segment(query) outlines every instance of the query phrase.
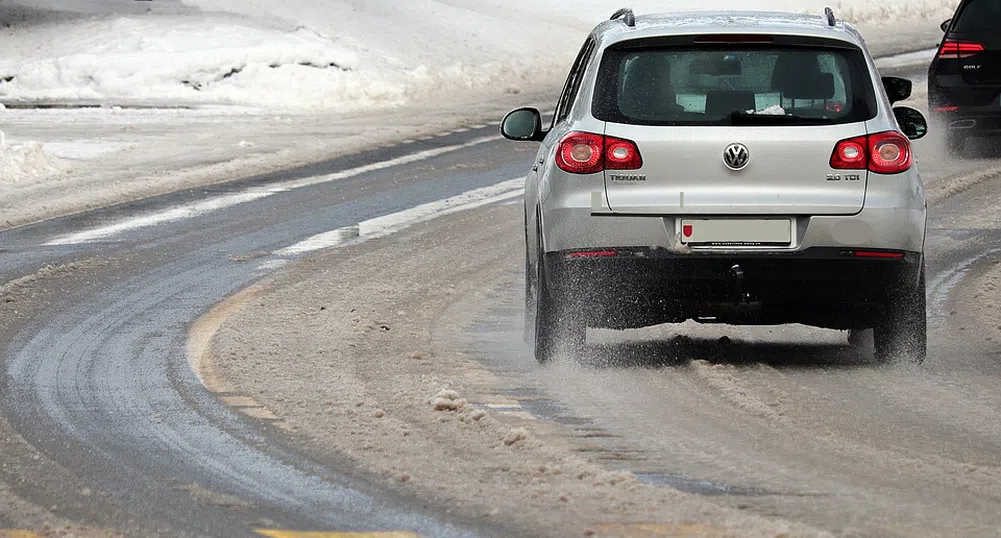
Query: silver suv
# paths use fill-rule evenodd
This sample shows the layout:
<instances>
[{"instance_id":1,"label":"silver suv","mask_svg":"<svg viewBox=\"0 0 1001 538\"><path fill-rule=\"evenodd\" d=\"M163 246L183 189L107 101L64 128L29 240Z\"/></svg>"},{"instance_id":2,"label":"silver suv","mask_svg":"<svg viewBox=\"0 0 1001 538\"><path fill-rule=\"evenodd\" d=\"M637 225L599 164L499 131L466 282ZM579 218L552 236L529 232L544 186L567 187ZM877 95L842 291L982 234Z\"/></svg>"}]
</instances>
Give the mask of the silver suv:
<instances>
[{"instance_id":1,"label":"silver suv","mask_svg":"<svg viewBox=\"0 0 1001 538\"><path fill-rule=\"evenodd\" d=\"M534 337L536 358L543 363L562 351L577 352L584 343L587 326L623 329L690 320L708 323L747 324L799 323L841 330L873 330L877 360L924 360L926 345L924 250L926 204L910 141L924 136L928 124L916 109L891 105L910 96L910 81L880 76L859 32L827 10L823 16L765 13L703 13L636 16L626 8L595 28L578 53L548 128L536 108L519 108L506 115L500 130L507 139L542 142L537 158L527 178L525 196L526 268L526 336Z\"/></svg>"}]
</instances>

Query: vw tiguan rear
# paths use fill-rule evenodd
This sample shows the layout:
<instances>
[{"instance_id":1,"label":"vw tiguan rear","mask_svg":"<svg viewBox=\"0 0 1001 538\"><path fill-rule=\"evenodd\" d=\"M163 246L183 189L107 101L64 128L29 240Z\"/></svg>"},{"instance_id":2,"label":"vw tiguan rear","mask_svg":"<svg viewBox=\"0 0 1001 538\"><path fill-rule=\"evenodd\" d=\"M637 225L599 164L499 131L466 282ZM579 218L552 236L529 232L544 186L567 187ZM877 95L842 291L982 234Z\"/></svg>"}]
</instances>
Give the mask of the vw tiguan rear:
<instances>
[{"instance_id":1,"label":"vw tiguan rear","mask_svg":"<svg viewBox=\"0 0 1001 538\"><path fill-rule=\"evenodd\" d=\"M527 178L525 197L526 279L526 334L534 338L536 359L544 363L562 351L577 352L584 343L587 326L624 329L692 319L704 323L753 324L801 323L840 330L873 329L878 360L903 357L920 362L926 353L923 253L926 210L923 189L909 139L922 137L928 127L918 110L890 105L910 95L908 80L880 77L856 29L832 16L814 17L790 14L710 13L635 16L626 8L595 28L579 52L548 127L536 108L521 108L507 114L501 132L510 139L542 142L536 161Z\"/></svg>"}]
</instances>

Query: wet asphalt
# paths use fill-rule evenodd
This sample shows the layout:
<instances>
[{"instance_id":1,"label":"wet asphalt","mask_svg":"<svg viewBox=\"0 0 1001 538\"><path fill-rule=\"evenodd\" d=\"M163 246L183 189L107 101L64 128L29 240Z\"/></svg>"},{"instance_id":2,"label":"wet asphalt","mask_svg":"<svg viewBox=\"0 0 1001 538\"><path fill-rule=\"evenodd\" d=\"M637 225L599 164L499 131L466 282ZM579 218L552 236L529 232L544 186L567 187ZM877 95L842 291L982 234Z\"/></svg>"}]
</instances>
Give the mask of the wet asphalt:
<instances>
[{"instance_id":1,"label":"wet asphalt","mask_svg":"<svg viewBox=\"0 0 1001 538\"><path fill-rule=\"evenodd\" d=\"M14 488L26 498L45 499L59 516L136 535L247 536L260 527L311 530L410 530L426 536L469 536L498 534L480 523L457 521L439 508L422 506L418 500L396 498L346 469L327 469L287 448L272 426L229 410L204 389L190 368L184 351L189 324L221 300L268 274L277 257L271 253L310 236L519 176L534 149L493 141L431 159L320 185L295 189L190 219L130 231L89 244L45 247L46 243L70 233L220 195L262 188L277 182L323 175L428 149L462 143L496 133L492 127L365 153L300 169L162 197L0 232L0 282L31 275L44 266L63 266L57 278L43 280L13 295L4 306L0 338L6 352L0 384L0 408L13 429L43 456L67 470L79 487L101 492L103 504L82 501L79 495L67 495L65 483L30 479Z\"/></svg>"}]
</instances>

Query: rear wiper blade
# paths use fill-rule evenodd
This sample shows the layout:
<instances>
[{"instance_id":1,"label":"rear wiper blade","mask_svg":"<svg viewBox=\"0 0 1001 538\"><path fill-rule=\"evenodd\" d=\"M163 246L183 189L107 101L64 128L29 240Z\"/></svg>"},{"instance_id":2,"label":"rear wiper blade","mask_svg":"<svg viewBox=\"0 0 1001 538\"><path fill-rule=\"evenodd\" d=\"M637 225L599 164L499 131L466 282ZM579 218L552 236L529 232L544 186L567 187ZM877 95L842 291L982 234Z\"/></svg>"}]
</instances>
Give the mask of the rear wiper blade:
<instances>
[{"instance_id":1,"label":"rear wiper blade","mask_svg":"<svg viewBox=\"0 0 1001 538\"><path fill-rule=\"evenodd\" d=\"M830 118L820 117L807 117L785 114L781 115L777 114L772 114L750 113L743 111L735 110L729 117L731 125L822 125L831 123Z\"/></svg>"}]
</instances>

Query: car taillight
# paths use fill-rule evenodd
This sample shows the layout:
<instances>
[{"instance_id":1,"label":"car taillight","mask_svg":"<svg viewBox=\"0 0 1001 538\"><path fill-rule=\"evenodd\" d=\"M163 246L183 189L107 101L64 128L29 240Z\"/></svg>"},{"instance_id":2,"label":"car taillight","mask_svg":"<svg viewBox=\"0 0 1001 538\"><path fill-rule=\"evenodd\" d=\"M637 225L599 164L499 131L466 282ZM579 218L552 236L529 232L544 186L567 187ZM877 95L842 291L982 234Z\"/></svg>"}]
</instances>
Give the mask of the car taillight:
<instances>
[{"instance_id":1,"label":"car taillight","mask_svg":"<svg viewBox=\"0 0 1001 538\"><path fill-rule=\"evenodd\" d=\"M867 169L878 174L896 174L909 170L913 163L913 157L908 139L896 131L890 131L841 141L835 147L830 162L831 167L837 169Z\"/></svg>"},{"instance_id":2,"label":"car taillight","mask_svg":"<svg viewBox=\"0 0 1001 538\"><path fill-rule=\"evenodd\" d=\"M578 174L587 174L601 172L603 168L603 155L604 141L602 136L589 133L574 132L569 134L562 139L558 147L557 156L557 163L559 168L567 172Z\"/></svg>"},{"instance_id":3,"label":"car taillight","mask_svg":"<svg viewBox=\"0 0 1001 538\"><path fill-rule=\"evenodd\" d=\"M605 136L605 168L613 170L634 170L642 167L642 159L636 144L631 141Z\"/></svg>"},{"instance_id":4,"label":"car taillight","mask_svg":"<svg viewBox=\"0 0 1001 538\"><path fill-rule=\"evenodd\" d=\"M837 169L863 169L867 167L867 153L866 149L868 142L866 136L841 141L836 146L831 158L831 167Z\"/></svg>"},{"instance_id":5,"label":"car taillight","mask_svg":"<svg viewBox=\"0 0 1001 538\"><path fill-rule=\"evenodd\" d=\"M887 132L869 136L870 161L869 169L874 172L884 174L894 174L906 171L911 167L913 160L908 139L896 132Z\"/></svg>"},{"instance_id":6,"label":"car taillight","mask_svg":"<svg viewBox=\"0 0 1001 538\"><path fill-rule=\"evenodd\" d=\"M985 50L983 44L974 42L967 42L961 41L949 40L944 42L938 53L939 58L944 59L963 59L971 57Z\"/></svg>"},{"instance_id":7,"label":"car taillight","mask_svg":"<svg viewBox=\"0 0 1001 538\"><path fill-rule=\"evenodd\" d=\"M589 174L602 172L606 169L615 170L634 170L642 167L642 159L638 148L634 142L627 140L590 133L580 132L574 132L565 136L558 145L556 157L557 164L560 169L567 172L577 174Z\"/></svg>"}]
</instances>

